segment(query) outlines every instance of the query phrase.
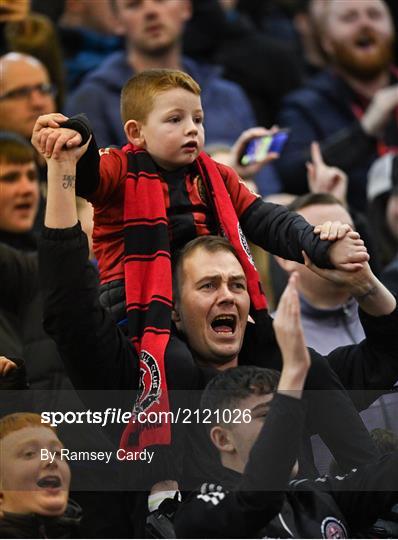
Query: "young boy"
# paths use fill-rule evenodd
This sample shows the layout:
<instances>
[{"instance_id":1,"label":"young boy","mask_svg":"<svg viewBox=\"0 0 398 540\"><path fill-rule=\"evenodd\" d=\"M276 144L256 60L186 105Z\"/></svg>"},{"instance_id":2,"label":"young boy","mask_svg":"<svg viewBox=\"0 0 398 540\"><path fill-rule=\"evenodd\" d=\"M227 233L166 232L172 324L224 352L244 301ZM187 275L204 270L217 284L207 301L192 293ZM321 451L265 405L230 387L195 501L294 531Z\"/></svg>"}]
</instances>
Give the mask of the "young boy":
<instances>
[{"instance_id":1,"label":"young boy","mask_svg":"<svg viewBox=\"0 0 398 540\"><path fill-rule=\"evenodd\" d=\"M5 538L20 538L24 537L39 538L78 537L78 526L80 518L80 510L75 506L68 507L68 519L64 516L68 503L70 479L70 469L66 461L60 458L60 451L63 446L53 428L42 423L40 415L32 413L14 413L0 419L1 466L0 471L0 537ZM51 463L49 459L41 459L41 449L46 449L56 453L56 459Z\"/></svg>"},{"instance_id":2,"label":"young boy","mask_svg":"<svg viewBox=\"0 0 398 540\"><path fill-rule=\"evenodd\" d=\"M101 275L103 302L112 309L116 322L128 318L129 334L141 355L142 373L148 375L149 382L142 380L138 409L168 409L164 356L170 333L172 299L171 254L198 235L216 234L226 236L235 248L247 277L254 318L264 321L263 333L270 330L265 298L244 235L270 252L302 262L302 249L319 266L332 266L355 271L369 256L357 234L337 224L326 224L323 230L324 236L337 241L332 244L321 240L303 218L287 211L284 207L264 202L246 188L232 169L215 162L202 151L204 144L204 128L199 86L188 74L174 70L155 69L142 72L129 80L122 89L121 106L125 132L129 143L121 149L109 148L101 151L99 167L91 165L98 156L92 144L88 161L81 160L77 176L77 194L85 197L95 206L93 244ZM59 128L67 119L62 114L40 116L34 129L32 143L48 159L56 160L64 146L72 150L82 142L82 137L75 129ZM170 441L161 428L152 430L147 443ZM68 172L60 180L64 190L75 190L75 175ZM86 133L89 129L81 117L67 124ZM127 430L121 445L128 445L131 433Z\"/></svg>"}]
</instances>

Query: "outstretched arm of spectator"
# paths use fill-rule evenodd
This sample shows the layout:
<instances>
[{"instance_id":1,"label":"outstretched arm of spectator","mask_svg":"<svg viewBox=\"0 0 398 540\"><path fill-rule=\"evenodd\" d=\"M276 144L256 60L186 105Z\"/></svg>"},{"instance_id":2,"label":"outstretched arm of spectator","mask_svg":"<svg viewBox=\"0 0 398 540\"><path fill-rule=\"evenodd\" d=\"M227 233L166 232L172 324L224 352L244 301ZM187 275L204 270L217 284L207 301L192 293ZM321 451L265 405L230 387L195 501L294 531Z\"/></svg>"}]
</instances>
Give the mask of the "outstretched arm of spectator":
<instances>
[{"instance_id":1,"label":"outstretched arm of spectator","mask_svg":"<svg viewBox=\"0 0 398 540\"><path fill-rule=\"evenodd\" d=\"M333 282L347 290L357 301L362 310L368 314L376 317L391 314L396 308L396 300L392 293L381 283L373 273L368 263L364 264L362 269L350 273L333 269L321 269L312 263L306 254L303 253L306 266L320 276Z\"/></svg>"}]
</instances>

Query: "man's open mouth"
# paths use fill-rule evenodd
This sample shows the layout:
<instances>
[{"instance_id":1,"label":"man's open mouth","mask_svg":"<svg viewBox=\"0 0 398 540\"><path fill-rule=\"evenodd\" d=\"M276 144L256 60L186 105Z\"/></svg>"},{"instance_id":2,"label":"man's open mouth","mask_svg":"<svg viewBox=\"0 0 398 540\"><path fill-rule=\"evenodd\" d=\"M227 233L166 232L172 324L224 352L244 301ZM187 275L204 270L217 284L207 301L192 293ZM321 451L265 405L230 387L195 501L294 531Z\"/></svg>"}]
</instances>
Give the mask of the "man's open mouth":
<instances>
[{"instance_id":1,"label":"man's open mouth","mask_svg":"<svg viewBox=\"0 0 398 540\"><path fill-rule=\"evenodd\" d=\"M37 483L38 487L48 489L53 489L60 488L61 486L61 479L58 477L53 475L49 475L40 479L39 479Z\"/></svg>"},{"instance_id":2,"label":"man's open mouth","mask_svg":"<svg viewBox=\"0 0 398 540\"><path fill-rule=\"evenodd\" d=\"M235 331L237 323L237 319L235 315L220 315L215 317L211 323L211 326L214 331L219 334L233 334Z\"/></svg>"},{"instance_id":3,"label":"man's open mouth","mask_svg":"<svg viewBox=\"0 0 398 540\"><path fill-rule=\"evenodd\" d=\"M358 47L365 49L370 47L376 44L377 40L374 36L367 35L363 35L358 37L355 41L355 45Z\"/></svg>"}]
</instances>

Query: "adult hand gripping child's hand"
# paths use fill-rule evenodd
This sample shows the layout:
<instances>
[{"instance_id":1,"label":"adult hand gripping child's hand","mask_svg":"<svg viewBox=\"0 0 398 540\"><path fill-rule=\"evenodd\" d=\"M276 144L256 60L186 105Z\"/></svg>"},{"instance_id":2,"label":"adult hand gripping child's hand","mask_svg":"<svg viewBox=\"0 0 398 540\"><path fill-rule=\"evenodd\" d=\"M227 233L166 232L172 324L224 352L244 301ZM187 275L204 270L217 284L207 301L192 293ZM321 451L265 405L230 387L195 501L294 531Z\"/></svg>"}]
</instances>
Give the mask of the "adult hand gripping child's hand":
<instances>
[{"instance_id":1,"label":"adult hand gripping child's hand","mask_svg":"<svg viewBox=\"0 0 398 540\"><path fill-rule=\"evenodd\" d=\"M52 159L56 160L71 159L77 161L86 152L90 138L85 145L81 146L82 140L81 134L75 130L66 128L59 127L69 118L59 113L51 113L53 114L43 115L38 118L33 129L31 141L36 150L47 160Z\"/></svg>"},{"instance_id":2,"label":"adult hand gripping child's hand","mask_svg":"<svg viewBox=\"0 0 398 540\"><path fill-rule=\"evenodd\" d=\"M331 222L329 221L314 228L314 233L320 235L321 240L328 240L333 242L328 251L330 261L333 266L337 269L348 271L355 271L361 269L366 262L369 261L369 255L363 241L358 233L352 230L350 224L343 224L339 221Z\"/></svg>"}]
</instances>

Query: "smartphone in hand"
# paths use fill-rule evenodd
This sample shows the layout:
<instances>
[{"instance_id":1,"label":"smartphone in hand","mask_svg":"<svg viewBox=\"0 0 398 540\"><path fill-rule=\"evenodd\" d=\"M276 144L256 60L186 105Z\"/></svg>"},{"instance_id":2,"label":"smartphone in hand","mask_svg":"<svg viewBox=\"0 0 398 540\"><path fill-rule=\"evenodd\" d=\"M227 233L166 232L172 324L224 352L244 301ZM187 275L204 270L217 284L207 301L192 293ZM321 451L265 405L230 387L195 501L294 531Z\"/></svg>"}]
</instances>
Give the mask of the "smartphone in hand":
<instances>
[{"instance_id":1,"label":"smartphone in hand","mask_svg":"<svg viewBox=\"0 0 398 540\"><path fill-rule=\"evenodd\" d=\"M249 141L243 151L240 158L240 163L243 167L254 163L263 161L267 154L272 153L280 153L282 150L288 138L290 130L288 129L281 129L274 134L254 138Z\"/></svg>"}]
</instances>

